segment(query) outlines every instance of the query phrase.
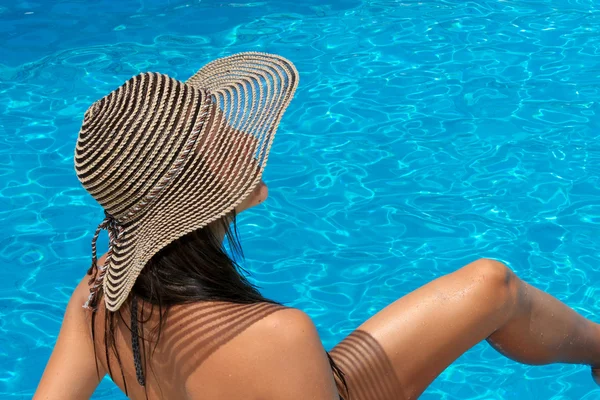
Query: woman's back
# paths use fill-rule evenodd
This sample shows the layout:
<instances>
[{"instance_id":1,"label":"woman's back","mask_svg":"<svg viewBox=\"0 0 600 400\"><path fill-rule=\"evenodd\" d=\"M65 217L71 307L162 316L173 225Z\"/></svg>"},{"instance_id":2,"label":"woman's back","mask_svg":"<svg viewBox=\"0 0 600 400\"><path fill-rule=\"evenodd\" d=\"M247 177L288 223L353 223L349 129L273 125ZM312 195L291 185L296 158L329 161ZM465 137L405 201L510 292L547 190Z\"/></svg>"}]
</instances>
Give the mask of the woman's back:
<instances>
[{"instance_id":1,"label":"woman's back","mask_svg":"<svg viewBox=\"0 0 600 400\"><path fill-rule=\"evenodd\" d=\"M282 338L293 336L294 332L307 336L305 324L312 325L312 321L302 311L269 303L245 304L207 301L171 307L155 348L156 334L152 329L159 321L157 312L150 315L148 306L139 306L138 312L144 321L144 336L150 339L153 344L150 348L142 349L142 362L146 382L144 387L137 384L130 328L130 307L123 307L122 318L115 318L115 342L121 362L122 373L113 351L109 351L110 367L116 384L133 399L146 399L146 390L149 399L262 399L267 381L271 386L283 383L271 381L269 361L275 355L286 359L286 350L277 348ZM97 312L95 323L95 347L100 370L109 373L105 349L104 308ZM333 380L333 375L323 377L324 382ZM123 375L127 384L127 391L123 382ZM81 313L88 313L82 308Z\"/></svg>"}]
</instances>

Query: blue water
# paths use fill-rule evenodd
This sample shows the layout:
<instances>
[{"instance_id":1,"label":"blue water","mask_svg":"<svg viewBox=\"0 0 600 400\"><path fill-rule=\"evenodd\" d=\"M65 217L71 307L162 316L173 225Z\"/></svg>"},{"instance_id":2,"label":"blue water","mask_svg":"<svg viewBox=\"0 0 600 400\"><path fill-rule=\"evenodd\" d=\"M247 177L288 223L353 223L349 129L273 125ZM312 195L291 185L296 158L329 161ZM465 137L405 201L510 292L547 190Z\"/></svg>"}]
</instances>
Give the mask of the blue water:
<instances>
[{"instance_id":1,"label":"blue water","mask_svg":"<svg viewBox=\"0 0 600 400\"><path fill-rule=\"evenodd\" d=\"M101 209L79 185L73 170L73 149L83 114L88 105L140 71L159 71L184 80L215 57L248 50L275 52L290 58L300 70L301 83L275 140L265 178L271 189L267 203L242 215L240 229L248 268L265 295L307 311L313 318L328 349L375 312L410 291L479 257L492 257L506 262L525 280L553 294L584 315L600 322L600 243L596 241L600 219L600 6L592 0L466 1L293 1L253 2L154 0L41 1L0 0L0 264L0 399L30 399L53 347L70 293L89 265L91 234L103 217ZM459 359L434 382L421 399L586 399L600 399L586 367L570 365L528 367L505 359L482 342ZM93 399L123 399L118 390L105 379ZM105 236L98 243L105 250Z\"/></svg>"}]
</instances>

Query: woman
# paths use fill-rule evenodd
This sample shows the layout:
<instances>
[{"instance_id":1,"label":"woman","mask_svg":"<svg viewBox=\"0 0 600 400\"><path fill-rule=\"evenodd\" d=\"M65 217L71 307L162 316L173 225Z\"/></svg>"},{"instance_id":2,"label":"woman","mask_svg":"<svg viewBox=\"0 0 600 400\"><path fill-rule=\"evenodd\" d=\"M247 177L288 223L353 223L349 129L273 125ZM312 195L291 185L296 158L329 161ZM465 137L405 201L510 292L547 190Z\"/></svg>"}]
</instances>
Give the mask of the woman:
<instances>
[{"instance_id":1,"label":"woman","mask_svg":"<svg viewBox=\"0 0 600 400\"><path fill-rule=\"evenodd\" d=\"M92 267L72 294L58 339L34 399L79 399L89 397L106 373L132 399L302 399L389 400L417 398L446 367L472 346L484 339L505 356L527 364L584 363L594 367L600 365L600 328L549 295L526 284L501 263L483 258L436 280L390 304L359 327L328 354L320 342L315 326L305 313L265 298L239 273L239 268L222 244L226 236L234 254L240 251L235 228L236 215L265 200L268 191L261 177L278 123L296 88L299 79L293 64L280 56L261 53L241 53L211 62L184 83L160 74L140 73L87 109L76 146L75 169L82 184L103 207L106 215L92 239ZM109 251L97 261L95 242L101 229L108 229Z\"/></svg>"}]
</instances>

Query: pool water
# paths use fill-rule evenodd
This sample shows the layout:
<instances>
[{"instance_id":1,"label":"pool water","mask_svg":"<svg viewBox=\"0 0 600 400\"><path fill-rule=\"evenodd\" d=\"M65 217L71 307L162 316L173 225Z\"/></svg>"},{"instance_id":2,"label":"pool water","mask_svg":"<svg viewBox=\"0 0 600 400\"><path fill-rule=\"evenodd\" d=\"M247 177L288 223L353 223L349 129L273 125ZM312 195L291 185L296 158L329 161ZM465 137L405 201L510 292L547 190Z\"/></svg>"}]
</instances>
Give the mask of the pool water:
<instances>
[{"instance_id":1,"label":"pool water","mask_svg":"<svg viewBox=\"0 0 600 400\"><path fill-rule=\"evenodd\" d=\"M385 305L433 279L483 256L502 260L527 281L561 299L582 314L600 322L600 242L596 242L600 217L600 6L593 0L466 1L462 0L408 1L265 1L249 2L157 0L39 1L4 0L0 2L0 210L3 227L0 240L0 399L30 399L55 341L69 295L89 265L91 235L103 216L101 209L79 185L73 170L74 143L86 107L140 71L160 71L184 80L211 59L243 50L278 52L294 61L302 77L296 96L282 122L264 177L271 189L268 202L241 215L240 231L246 257L244 264L265 295L305 311L313 317L327 350ZM505 359L483 342L461 357L433 383L421 399L586 399L600 399L586 367L573 365L525 366ZM105 378L93 399L123 399L123 395ZM105 250L107 241L104 232L98 247Z\"/></svg>"}]
</instances>

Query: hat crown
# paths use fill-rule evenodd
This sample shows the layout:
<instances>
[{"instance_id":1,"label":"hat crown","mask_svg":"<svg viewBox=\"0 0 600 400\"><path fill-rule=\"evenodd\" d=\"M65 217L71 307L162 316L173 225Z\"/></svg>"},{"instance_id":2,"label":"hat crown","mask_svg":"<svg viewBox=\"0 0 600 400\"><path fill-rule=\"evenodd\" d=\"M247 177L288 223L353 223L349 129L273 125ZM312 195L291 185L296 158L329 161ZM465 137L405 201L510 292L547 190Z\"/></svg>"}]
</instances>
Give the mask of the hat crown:
<instances>
[{"instance_id":1,"label":"hat crown","mask_svg":"<svg viewBox=\"0 0 600 400\"><path fill-rule=\"evenodd\" d=\"M209 101L205 92L163 74L147 72L136 75L106 96L96 102L86 111L76 146L75 157L75 171L82 185L108 213L120 221L126 221L144 210L150 201L158 195L176 174L182 160L189 152L190 143L196 140L205 117Z\"/></svg>"}]
</instances>

